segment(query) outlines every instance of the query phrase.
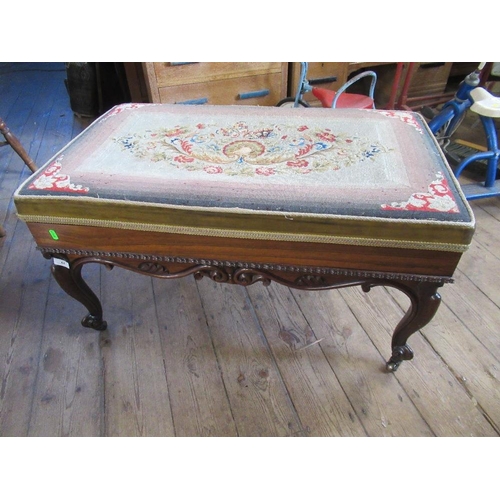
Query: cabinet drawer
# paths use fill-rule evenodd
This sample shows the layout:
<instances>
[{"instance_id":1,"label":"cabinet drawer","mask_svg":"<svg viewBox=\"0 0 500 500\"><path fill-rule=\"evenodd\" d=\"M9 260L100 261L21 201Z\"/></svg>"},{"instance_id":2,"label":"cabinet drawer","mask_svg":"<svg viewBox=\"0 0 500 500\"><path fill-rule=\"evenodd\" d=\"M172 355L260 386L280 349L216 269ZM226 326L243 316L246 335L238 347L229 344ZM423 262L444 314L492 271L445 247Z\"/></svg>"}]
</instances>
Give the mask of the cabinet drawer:
<instances>
[{"instance_id":1,"label":"cabinet drawer","mask_svg":"<svg viewBox=\"0 0 500 500\"><path fill-rule=\"evenodd\" d=\"M266 105L273 106L280 100L283 93L282 78L281 73L260 75L249 77L228 79L223 82L217 81L212 81L165 87L159 89L160 103L185 103L190 101L194 104L237 105Z\"/></svg>"},{"instance_id":2,"label":"cabinet drawer","mask_svg":"<svg viewBox=\"0 0 500 500\"><path fill-rule=\"evenodd\" d=\"M153 64L154 71L158 87L172 86L221 80L232 78L253 76L261 74L272 73L280 73L282 70L282 63L276 62L245 62L227 63L207 62L185 63L159 62Z\"/></svg>"},{"instance_id":3,"label":"cabinet drawer","mask_svg":"<svg viewBox=\"0 0 500 500\"><path fill-rule=\"evenodd\" d=\"M451 62L441 63L423 63L421 62L416 64L412 78L411 84L408 91L408 96L420 96L425 95L440 94L444 92L450 73L452 64Z\"/></svg>"}]
</instances>

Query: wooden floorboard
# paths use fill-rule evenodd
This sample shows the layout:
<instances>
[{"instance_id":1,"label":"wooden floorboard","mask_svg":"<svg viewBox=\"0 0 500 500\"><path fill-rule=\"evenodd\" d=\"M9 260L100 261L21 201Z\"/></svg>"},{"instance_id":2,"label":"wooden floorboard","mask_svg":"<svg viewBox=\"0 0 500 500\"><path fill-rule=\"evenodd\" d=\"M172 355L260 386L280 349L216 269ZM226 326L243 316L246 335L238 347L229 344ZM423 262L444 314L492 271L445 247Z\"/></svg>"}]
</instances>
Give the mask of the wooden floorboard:
<instances>
[{"instance_id":1,"label":"wooden floorboard","mask_svg":"<svg viewBox=\"0 0 500 500\"><path fill-rule=\"evenodd\" d=\"M276 364L247 295L247 290L241 288L232 293L231 288L205 280L197 284L207 322L230 404L238 435L243 436L274 436L303 435L303 429Z\"/></svg>"},{"instance_id":2,"label":"wooden floorboard","mask_svg":"<svg viewBox=\"0 0 500 500\"><path fill-rule=\"evenodd\" d=\"M27 435L31 418L35 385L40 364L42 333L48 290L50 281L47 266L40 266L40 258L33 246L29 232L20 227L12 241L13 251L9 253L9 258L0 279L0 314L1 322L0 345L0 376L2 381L0 392L0 424L1 434L11 436Z\"/></svg>"},{"instance_id":3,"label":"wooden floorboard","mask_svg":"<svg viewBox=\"0 0 500 500\"><path fill-rule=\"evenodd\" d=\"M307 435L316 436L334 435L345 436L365 436L366 432L354 410L344 390L323 353L318 345L308 345L314 342L314 333L299 309L289 289L275 284L268 288L252 288L248 289L253 305L288 391L300 418Z\"/></svg>"},{"instance_id":4,"label":"wooden floorboard","mask_svg":"<svg viewBox=\"0 0 500 500\"><path fill-rule=\"evenodd\" d=\"M193 278L181 280L153 280L154 297L161 345L161 353L163 357L167 379L173 385L169 393L176 436L238 436L237 426L220 366L221 361L214 346L208 322L198 290Z\"/></svg>"},{"instance_id":5,"label":"wooden floorboard","mask_svg":"<svg viewBox=\"0 0 500 500\"><path fill-rule=\"evenodd\" d=\"M28 432L28 436L98 436L102 434L103 406L101 401L102 387L101 359L97 332L82 332L78 319L81 313L81 307L65 300L65 294L53 280L49 280L49 289L46 298L46 310L43 324L38 333L41 339L41 346L36 381L34 386L33 403ZM89 283L95 284L95 280L89 278Z\"/></svg>"},{"instance_id":6,"label":"wooden floorboard","mask_svg":"<svg viewBox=\"0 0 500 500\"><path fill-rule=\"evenodd\" d=\"M101 275L102 285L103 307L111 313L108 317L109 327L107 331L102 333L100 343L103 361L105 424L105 434L111 436L172 436L174 432L168 386L164 365L153 291L150 279L137 275L130 276L121 269L117 269L111 272L104 270Z\"/></svg>"},{"instance_id":7,"label":"wooden floorboard","mask_svg":"<svg viewBox=\"0 0 500 500\"><path fill-rule=\"evenodd\" d=\"M350 303L350 296L339 291L330 291L318 293L312 293L293 291L298 303L317 339L316 349L321 349L328 360L355 412L370 436L433 436L431 429L396 377L386 377L387 373L383 370L388 344L380 351L362 326L364 322L371 322L370 314L374 314L376 318L384 311L371 311L367 308L363 309L363 300L359 313Z\"/></svg>"},{"instance_id":8,"label":"wooden floorboard","mask_svg":"<svg viewBox=\"0 0 500 500\"><path fill-rule=\"evenodd\" d=\"M442 304L432 322L409 339L416 356L393 373L385 372L392 331L408 306L408 299L398 291L379 287L365 293L359 288L314 292L294 291L276 284L267 287L257 284L247 288L217 284L207 279L196 281L192 277L175 280L154 279L122 270L91 265L84 267L85 278L101 298L109 327L104 333L86 329L79 324L86 310L62 291L50 275L50 263L38 253L26 225L17 219L12 197L16 188L30 173L10 148L0 148L0 221L8 235L0 241L0 436L381 436L385 437L430 436L498 436L500 432L500 286L496 272L500 263L500 198L471 202L478 225L470 250L463 255L453 283L441 288ZM63 64L0 64L0 113L40 167L89 123L73 115L64 85L65 72Z\"/></svg>"}]
</instances>

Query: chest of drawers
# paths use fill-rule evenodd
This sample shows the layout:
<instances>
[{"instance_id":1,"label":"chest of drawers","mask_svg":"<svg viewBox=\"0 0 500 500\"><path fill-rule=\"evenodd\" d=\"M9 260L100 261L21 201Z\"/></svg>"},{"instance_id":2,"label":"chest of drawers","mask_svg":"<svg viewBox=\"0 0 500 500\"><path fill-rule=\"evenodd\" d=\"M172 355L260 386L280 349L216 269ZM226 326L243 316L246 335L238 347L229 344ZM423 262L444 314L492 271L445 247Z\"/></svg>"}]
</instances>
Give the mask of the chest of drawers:
<instances>
[{"instance_id":1,"label":"chest of drawers","mask_svg":"<svg viewBox=\"0 0 500 500\"><path fill-rule=\"evenodd\" d=\"M143 69L150 102L161 103L221 104L256 105L274 106L278 101L286 96L287 74L287 63L275 62L202 62L190 63L156 62L154 63L143 63Z\"/></svg>"}]
</instances>

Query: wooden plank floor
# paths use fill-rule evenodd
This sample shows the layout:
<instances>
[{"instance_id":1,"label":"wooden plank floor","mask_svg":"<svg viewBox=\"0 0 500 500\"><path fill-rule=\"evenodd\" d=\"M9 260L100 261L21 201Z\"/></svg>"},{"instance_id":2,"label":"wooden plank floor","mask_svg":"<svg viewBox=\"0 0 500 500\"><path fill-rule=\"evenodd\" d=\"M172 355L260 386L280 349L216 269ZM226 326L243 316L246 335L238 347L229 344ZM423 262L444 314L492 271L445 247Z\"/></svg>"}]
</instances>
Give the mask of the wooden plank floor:
<instances>
[{"instance_id":1,"label":"wooden plank floor","mask_svg":"<svg viewBox=\"0 0 500 500\"><path fill-rule=\"evenodd\" d=\"M393 374L384 372L392 331L407 306L407 298L396 291L378 287L367 294L356 288L322 292L293 291L275 284L267 288L258 284L248 288L216 284L207 280L158 280L116 269L110 271L93 264L84 269L88 282L101 296L109 330L99 333L79 326L84 308L64 294L51 277L50 264L37 252L26 226L16 218L11 194L30 173L10 148L0 148L0 222L8 233L0 242L0 436L498 436L500 432L500 285L497 277L500 266L500 198L472 203L478 227L471 249L464 255L456 275L456 283L442 288L443 303L434 320L410 339L416 357ZM63 81L65 74L62 64L0 64L0 114L40 166L87 125L72 114Z\"/></svg>"}]
</instances>

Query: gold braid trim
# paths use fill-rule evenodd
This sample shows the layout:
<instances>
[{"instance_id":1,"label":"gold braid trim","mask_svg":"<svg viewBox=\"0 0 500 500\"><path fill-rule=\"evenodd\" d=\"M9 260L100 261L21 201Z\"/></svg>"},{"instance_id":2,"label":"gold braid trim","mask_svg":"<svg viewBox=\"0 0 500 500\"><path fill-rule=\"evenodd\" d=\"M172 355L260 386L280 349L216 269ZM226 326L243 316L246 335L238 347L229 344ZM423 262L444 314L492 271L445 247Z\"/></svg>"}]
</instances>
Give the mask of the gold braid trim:
<instances>
[{"instance_id":1,"label":"gold braid trim","mask_svg":"<svg viewBox=\"0 0 500 500\"><path fill-rule=\"evenodd\" d=\"M75 202L94 205L113 206L118 208L134 206L143 207L150 207L164 209L181 210L191 212L226 214L259 215L282 216L291 220L294 218L312 218L320 220L324 219L329 221L344 220L361 221L380 220L380 218L374 216L354 215L343 215L314 213L280 212L268 210L263 210L247 209L236 207L229 208L225 207L212 207L177 205L165 203L160 203L126 200L93 198L81 196L77 198L71 196L57 195L59 196L47 195L42 197L33 195L18 195L19 189L14 196L15 202L38 202L46 200ZM448 226L451 222L432 219L401 219L387 218L384 222L398 224L403 221L407 224L440 226ZM453 226L468 229L473 228L475 224L474 214L468 205L466 204L470 221L458 222L453 222ZM28 214L22 215L22 217L35 216ZM28 209L33 207L29 206Z\"/></svg>"},{"instance_id":2,"label":"gold braid trim","mask_svg":"<svg viewBox=\"0 0 500 500\"><path fill-rule=\"evenodd\" d=\"M446 251L464 253L470 245L435 242L363 238L323 235L285 233L218 229L214 228L192 227L126 222L79 218L70 218L35 215L18 215L22 220L28 223L62 224L82 226L106 227L118 229L127 229L148 232L157 232L188 235L245 239L318 243L326 243L361 246L416 249Z\"/></svg>"}]
</instances>

